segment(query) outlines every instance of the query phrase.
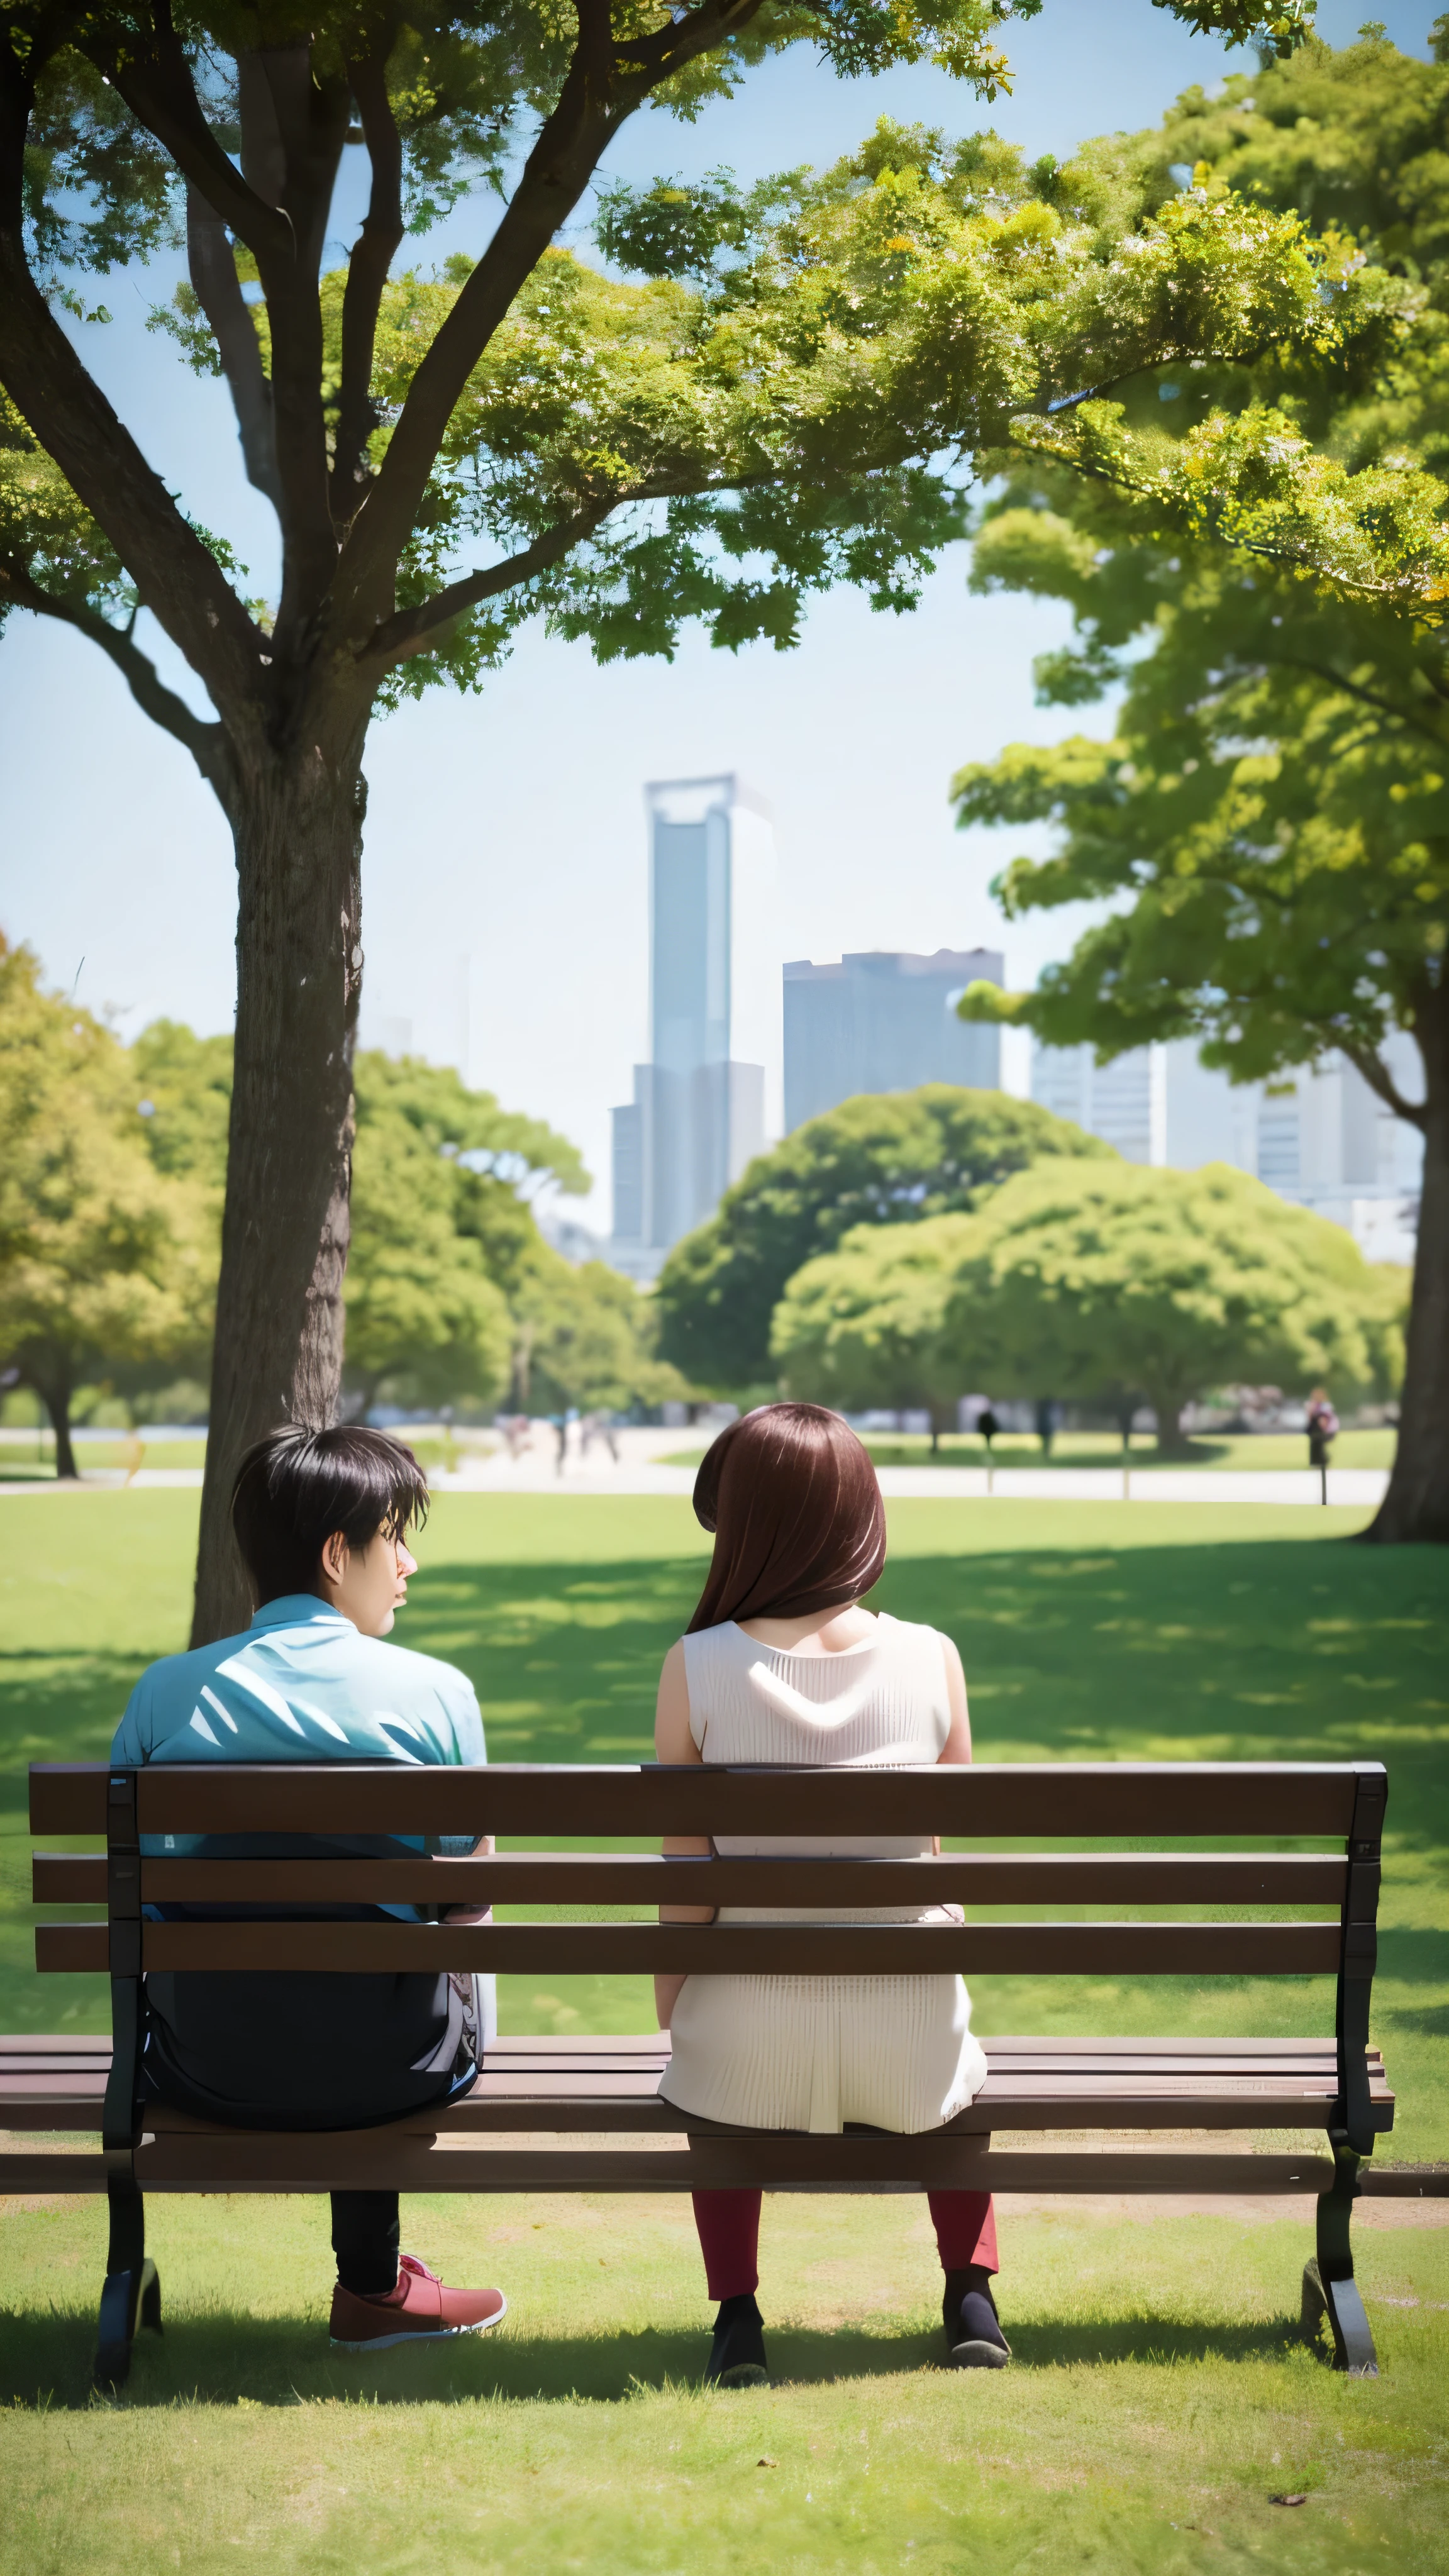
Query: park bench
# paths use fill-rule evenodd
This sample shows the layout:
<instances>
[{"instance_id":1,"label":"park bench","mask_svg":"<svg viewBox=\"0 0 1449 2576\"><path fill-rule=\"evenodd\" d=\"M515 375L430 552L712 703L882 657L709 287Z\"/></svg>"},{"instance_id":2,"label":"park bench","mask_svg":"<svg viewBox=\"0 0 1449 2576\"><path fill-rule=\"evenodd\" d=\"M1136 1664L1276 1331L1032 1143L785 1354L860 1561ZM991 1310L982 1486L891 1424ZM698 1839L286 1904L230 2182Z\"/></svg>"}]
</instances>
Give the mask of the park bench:
<instances>
[{"instance_id":1,"label":"park bench","mask_svg":"<svg viewBox=\"0 0 1449 2576\"><path fill-rule=\"evenodd\" d=\"M36 1853L36 1903L106 1905L107 1921L43 1922L35 1936L39 1971L110 1973L114 2039L14 2038L0 2043L0 2190L106 2193L111 2231L96 2371L103 2386L124 2379L137 2326L160 2327L160 2286L144 2248L144 2192L542 2191L991 2189L995 2191L1317 2195L1317 2252L1304 2271L1303 2330L1312 2342L1326 2320L1338 2369L1373 2375L1375 2348L1354 2276L1349 2224L1356 2195L1393 2177L1359 2165L1393 2121L1393 2098L1368 2035L1386 1775L1382 1765L1125 1763L868 1770L528 1767L36 1765L29 1776L33 1833L106 1835L105 1854ZM694 2119L656 2098L668 2036L500 2038L466 2099L365 2131L278 2133L212 2125L136 2098L145 1970L391 1972L407 1968L525 1972L972 1973L1337 1979L1334 2032L1285 2039L990 2038L986 2087L946 2128L925 2134L749 2132ZM665 1858L652 1851L529 1849L469 1858L143 1858L140 1837L195 1834L570 1838L923 1836L1018 1847L923 1858ZM149 1920L148 1904L417 1905L862 1907L952 1900L972 1909L1031 1908L1036 1919L925 1926L525 1921L466 1926L387 1919ZM1212 2152L1191 2132L1321 2131L1327 2152ZM1051 1919L1052 1908L1193 1908L1198 1919ZM42 2149L37 2133L100 2131L101 2151ZM1318 1849L1181 1849L1224 1838Z\"/></svg>"}]
</instances>

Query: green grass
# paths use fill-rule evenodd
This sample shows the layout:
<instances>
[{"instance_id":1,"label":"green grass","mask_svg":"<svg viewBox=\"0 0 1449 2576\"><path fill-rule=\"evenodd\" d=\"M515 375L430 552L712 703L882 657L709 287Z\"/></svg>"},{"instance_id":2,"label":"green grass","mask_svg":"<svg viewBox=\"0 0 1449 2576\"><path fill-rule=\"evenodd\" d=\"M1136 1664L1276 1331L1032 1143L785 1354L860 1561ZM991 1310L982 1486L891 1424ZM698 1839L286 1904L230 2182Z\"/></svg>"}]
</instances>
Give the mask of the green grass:
<instances>
[{"instance_id":1,"label":"green grass","mask_svg":"<svg viewBox=\"0 0 1449 2576\"><path fill-rule=\"evenodd\" d=\"M669 2200L409 2201L404 2238L456 2278L499 2278L512 2303L505 2329L468 2350L353 2364L325 2347L326 2211L317 2202L154 2197L148 2212L168 2309L164 2339L143 2338L126 2401L87 2409L85 2386L104 2224L95 2203L8 2204L0 2244L0 2570L117 2573L245 2565L378 2576L459 2569L652 2571L1103 2570L1433 2571L1444 2567L1442 2399L1449 2234L1426 2226L1363 2225L1359 2260L1385 2375L1346 2384L1294 2347L1302 2213L1031 2205L1003 2210L1003 2313L1019 2358L1004 2378L935 2371L934 2259L918 2200L773 2197L767 2205L765 2289L776 2391L714 2400L699 2391L705 2308L687 2206ZM1443 1919L1449 1586L1442 1552L1345 1546L1365 1514L1197 1504L1164 1510L1053 1502L897 1504L881 1604L947 1628L962 1644L982 1758L1385 1758L1392 1780L1376 2029L1401 2101L1390 2155L1449 2154L1442 2039L1449 2028L1449 1958ZM658 1661L692 1606L708 1545L681 1500L443 1496L436 1506L402 1636L473 1674L498 1759L627 1760L647 1752ZM0 1496L1 2027L105 2027L100 1982L33 1978L26 1888L25 1762L101 1756L136 1671L184 1639L195 1494ZM977 2028L1269 2030L1331 2027L1326 1983L973 1980ZM642 1982L504 1980L505 2027L645 2027Z\"/></svg>"},{"instance_id":2,"label":"green grass","mask_svg":"<svg viewBox=\"0 0 1449 2576\"><path fill-rule=\"evenodd\" d=\"M1131 1469L1160 1467L1225 1469L1237 1472L1307 1468L1309 1459L1306 1433L1250 1435L1217 1434L1194 1437L1179 1456L1160 1458L1152 1435L1138 1434L1128 1452ZM992 1445L996 1466L1057 1468L1120 1467L1124 1459L1121 1438L1113 1432L1067 1432L1056 1434L1049 1459L1043 1457L1038 1437L1025 1433L1002 1433ZM986 1445L978 1436L947 1433L934 1452L926 1434L867 1434L864 1441L877 1466L986 1466ZM1331 1463L1340 1468L1389 1469L1393 1463L1397 1434L1392 1427L1345 1431L1335 1438ZM671 1453L663 1463L682 1466L699 1464L705 1445L698 1443Z\"/></svg>"},{"instance_id":3,"label":"green grass","mask_svg":"<svg viewBox=\"0 0 1449 2576\"><path fill-rule=\"evenodd\" d=\"M199 1430L193 1439L148 1440L144 1428L133 1436L118 1433L103 1440L81 1439L76 1442L77 1465L82 1479L91 1471L126 1469L197 1469L205 1465L205 1433ZM53 1482L55 1478L55 1447L53 1433L28 1431L20 1435L12 1432L0 1439L0 1482Z\"/></svg>"},{"instance_id":4,"label":"green grass","mask_svg":"<svg viewBox=\"0 0 1449 2576\"><path fill-rule=\"evenodd\" d=\"M934 2254L920 2202L779 2199L767 2203L763 2251L775 2390L712 2398L699 2389L707 2317L687 2205L672 2201L416 2201L407 2206L407 2233L456 2277L502 2279L512 2302L504 2327L478 2345L364 2360L329 2354L324 2334L325 2212L314 2202L151 2201L168 2321L162 2340L142 2336L126 2402L85 2411L96 2214L43 2206L7 2218L6 2283L23 2308L0 2322L0 2463L8 2484L0 2567L24 2576L122 2576L260 2566L322 2576L584 2569L612 2576L855 2571L1139 2571L1145 2576L1270 2567L1281 2576L1428 2576L1443 2566L1442 2364L1449 2234L1423 2228L1362 2231L1361 2275L1379 2334L1383 2377L1372 2383L1336 2379L1293 2342L1304 2233L1298 2220L1217 2213L1123 2218L1064 2207L1005 2217L1003 2309L1018 2360L1005 2376L939 2371ZM1298 2510L1270 2504L1282 2492L1308 2495Z\"/></svg>"}]
</instances>

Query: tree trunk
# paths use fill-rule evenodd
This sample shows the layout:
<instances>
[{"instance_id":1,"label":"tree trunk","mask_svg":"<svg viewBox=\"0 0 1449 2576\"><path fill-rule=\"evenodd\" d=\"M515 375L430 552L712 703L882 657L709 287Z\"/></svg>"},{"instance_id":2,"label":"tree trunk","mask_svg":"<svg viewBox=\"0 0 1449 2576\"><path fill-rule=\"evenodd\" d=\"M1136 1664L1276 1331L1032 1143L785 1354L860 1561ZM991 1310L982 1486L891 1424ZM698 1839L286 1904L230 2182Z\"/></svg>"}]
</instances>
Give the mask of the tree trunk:
<instances>
[{"instance_id":1,"label":"tree trunk","mask_svg":"<svg viewBox=\"0 0 1449 2576\"><path fill-rule=\"evenodd\" d=\"M1423 1053L1426 1079L1424 1169L1396 1457L1387 1492L1364 1538L1381 1544L1410 1541L1449 1543L1449 986L1441 986L1420 1016L1417 1033Z\"/></svg>"},{"instance_id":2,"label":"tree trunk","mask_svg":"<svg viewBox=\"0 0 1449 2576\"><path fill-rule=\"evenodd\" d=\"M78 1481L79 1473L73 1445L70 1416L71 1384L68 1376L60 1375L43 1380L33 1375L30 1381L42 1402L51 1421L55 1442L57 1480Z\"/></svg>"},{"instance_id":3,"label":"tree trunk","mask_svg":"<svg viewBox=\"0 0 1449 2576\"><path fill-rule=\"evenodd\" d=\"M336 1418L343 1352L342 1286L349 1238L353 1050L361 975L360 866L365 790L360 770L365 713L317 740L311 723L280 753L258 743L250 763L239 757L231 805L239 884L236 1050L209 1424L192 1634L195 1645L246 1627L252 1606L230 1526L230 1493L240 1455L252 1441L289 1420L324 1426Z\"/></svg>"},{"instance_id":4,"label":"tree trunk","mask_svg":"<svg viewBox=\"0 0 1449 2576\"><path fill-rule=\"evenodd\" d=\"M1169 1392L1147 1388L1147 1400L1155 1414L1157 1424L1156 1453L1161 1458L1180 1459L1191 1455L1190 1443L1179 1427L1179 1416L1188 1400L1187 1392L1180 1390Z\"/></svg>"}]
</instances>

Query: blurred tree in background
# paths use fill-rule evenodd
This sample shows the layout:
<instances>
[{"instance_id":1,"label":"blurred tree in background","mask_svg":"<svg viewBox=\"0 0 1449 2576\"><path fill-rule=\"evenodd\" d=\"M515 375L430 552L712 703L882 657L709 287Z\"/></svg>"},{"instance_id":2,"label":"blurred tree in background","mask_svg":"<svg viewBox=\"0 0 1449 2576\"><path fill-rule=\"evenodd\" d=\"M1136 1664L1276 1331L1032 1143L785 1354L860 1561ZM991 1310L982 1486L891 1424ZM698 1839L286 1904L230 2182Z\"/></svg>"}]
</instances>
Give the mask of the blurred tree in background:
<instances>
[{"instance_id":1,"label":"blurred tree in background","mask_svg":"<svg viewBox=\"0 0 1449 2576\"><path fill-rule=\"evenodd\" d=\"M1090 1040L1103 1058L1154 1039L1199 1036L1205 1061L1250 1081L1342 1051L1386 1104L1425 1136L1424 1179L1397 1460L1373 1536L1449 1540L1449 555L1432 578L1428 557L1449 535L1449 22L1440 21L1432 65L1403 56L1374 31L1340 54L1317 44L1210 99L1190 91L1156 133L1116 139L1116 167L1140 190L1192 173L1209 201L1230 186L1261 206L1300 211L1322 244L1326 276L1360 324L1338 363L1306 368L1270 351L1251 368L1173 367L1145 377L1124 405L1083 405L1070 425L1024 435L977 539L972 584L1066 600L1076 639L1036 667L1041 702L1074 707L1123 687L1113 738L1018 746L960 772L952 788L962 824L1055 823L1055 855L1011 863L997 889L1008 914L1106 896L1113 908L1027 996L974 986L965 1015L1019 1019L1055 1045ZM1422 1079L1403 1089L1384 1053L1396 1027L1416 1041Z\"/></svg>"},{"instance_id":2,"label":"blurred tree in background","mask_svg":"<svg viewBox=\"0 0 1449 2576\"><path fill-rule=\"evenodd\" d=\"M802 1125L773 1150L755 1160L724 1196L716 1215L673 1248L657 1282L662 1354L698 1384L734 1396L768 1389L774 1378L770 1320L791 1276L860 1224L897 1224L972 1206L1005 1178L1042 1155L1105 1157L1114 1150L1040 1108L997 1092L928 1084L911 1092L859 1096Z\"/></svg>"},{"instance_id":3,"label":"blurred tree in background","mask_svg":"<svg viewBox=\"0 0 1449 2576\"><path fill-rule=\"evenodd\" d=\"M58 1476L77 1474L70 1427L73 1397L86 1378L119 1362L175 1373L206 1352L216 1272L213 1232L204 1192L190 1179L158 1170L145 1145L147 1123L129 1055L100 1023L68 1000L41 991L39 963L27 949L9 947L0 935L0 1363L39 1395L54 1430Z\"/></svg>"},{"instance_id":4,"label":"blurred tree in background","mask_svg":"<svg viewBox=\"0 0 1449 2576\"><path fill-rule=\"evenodd\" d=\"M793 1278L776 1312L772 1342L789 1392L842 1406L913 1401L931 1404L943 1420L967 1391L1112 1405L1129 1389L1156 1412L1160 1454L1183 1450L1178 1418L1188 1402L1244 1377L1302 1393L1323 1379L1349 1400L1389 1393L1401 1359L1398 1277L1368 1265L1345 1230L1286 1203L1253 1178L1218 1164L1190 1174L1112 1161L1045 1161L1005 1182L975 1214L942 1216L913 1227L860 1228Z\"/></svg>"}]
</instances>

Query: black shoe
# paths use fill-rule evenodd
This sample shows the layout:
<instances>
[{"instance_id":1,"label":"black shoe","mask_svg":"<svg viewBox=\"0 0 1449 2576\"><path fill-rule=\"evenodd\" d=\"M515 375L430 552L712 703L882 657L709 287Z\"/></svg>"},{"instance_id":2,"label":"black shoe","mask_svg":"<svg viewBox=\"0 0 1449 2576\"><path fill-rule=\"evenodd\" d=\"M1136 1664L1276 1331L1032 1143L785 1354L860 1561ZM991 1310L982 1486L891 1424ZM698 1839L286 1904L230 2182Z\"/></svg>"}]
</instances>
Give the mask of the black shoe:
<instances>
[{"instance_id":1,"label":"black shoe","mask_svg":"<svg viewBox=\"0 0 1449 2576\"><path fill-rule=\"evenodd\" d=\"M979 2267L972 2267L969 2273L948 2275L943 2303L943 2315L951 2368L1006 2368L1011 2358L1010 2348L1001 2331L989 2278Z\"/></svg>"},{"instance_id":2,"label":"black shoe","mask_svg":"<svg viewBox=\"0 0 1449 2576\"><path fill-rule=\"evenodd\" d=\"M711 2353L705 2376L706 2383L730 2389L770 2385L763 2336L763 2321L753 2293L727 2298L718 2308Z\"/></svg>"}]
</instances>

